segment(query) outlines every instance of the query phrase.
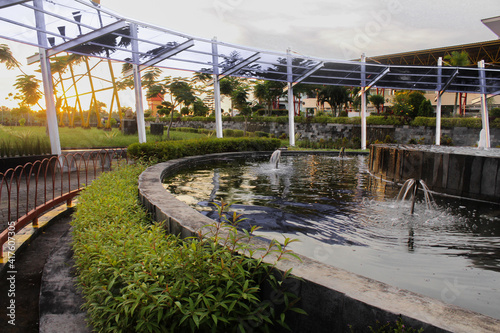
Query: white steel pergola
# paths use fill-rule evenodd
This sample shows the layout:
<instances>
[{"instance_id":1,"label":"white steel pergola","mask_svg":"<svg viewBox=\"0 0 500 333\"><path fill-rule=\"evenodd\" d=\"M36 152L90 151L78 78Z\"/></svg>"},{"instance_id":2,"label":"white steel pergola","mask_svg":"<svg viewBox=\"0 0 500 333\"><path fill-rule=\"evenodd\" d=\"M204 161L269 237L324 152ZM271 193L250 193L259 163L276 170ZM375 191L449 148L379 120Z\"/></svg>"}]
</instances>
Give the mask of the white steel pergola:
<instances>
[{"instance_id":1,"label":"white steel pergola","mask_svg":"<svg viewBox=\"0 0 500 333\"><path fill-rule=\"evenodd\" d=\"M440 99L444 92L480 93L482 97L483 141L484 148L490 147L488 116L486 97L500 94L500 70L484 68L484 62L478 64L478 68L443 67L441 62L436 66L411 66L370 64L363 55L360 62L296 56L289 51L282 53L225 43L215 39L209 40L191 36L121 16L89 0L3 0L0 4L0 37L12 41L39 47L39 54L28 59L29 63L40 61L42 72L49 131L53 153L60 154L60 148L49 57L64 52L130 63L133 67L131 73L134 79L139 141L144 143L146 139L142 99L140 71L151 66L162 68L206 73L213 75L216 122L215 126L217 137L222 138L222 123L219 84L221 78L228 75L248 78L286 82L288 86L289 131L290 145L295 145L293 106L293 86L298 83L361 87L362 100L361 113L361 148L366 149L366 92L370 87L430 91L436 91L438 95L436 134L436 144L440 145Z\"/></svg>"}]
</instances>

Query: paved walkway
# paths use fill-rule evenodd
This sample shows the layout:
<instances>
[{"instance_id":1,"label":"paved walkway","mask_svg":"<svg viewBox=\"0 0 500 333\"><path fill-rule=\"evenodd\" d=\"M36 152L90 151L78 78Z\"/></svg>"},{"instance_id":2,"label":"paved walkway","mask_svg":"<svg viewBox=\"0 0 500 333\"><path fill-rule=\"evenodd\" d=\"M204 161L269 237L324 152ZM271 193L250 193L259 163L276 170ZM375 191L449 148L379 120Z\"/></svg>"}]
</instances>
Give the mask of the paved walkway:
<instances>
[{"instance_id":1,"label":"paved walkway","mask_svg":"<svg viewBox=\"0 0 500 333\"><path fill-rule=\"evenodd\" d=\"M36 237L27 242L23 251L16 253L13 270L5 270L0 279L0 331L4 333L67 332L90 332L84 320L85 313L79 308L83 302L75 288L74 281L72 254L70 245L71 237L70 228L71 210L67 210L53 218ZM13 301L15 305L12 311L7 308Z\"/></svg>"}]
</instances>

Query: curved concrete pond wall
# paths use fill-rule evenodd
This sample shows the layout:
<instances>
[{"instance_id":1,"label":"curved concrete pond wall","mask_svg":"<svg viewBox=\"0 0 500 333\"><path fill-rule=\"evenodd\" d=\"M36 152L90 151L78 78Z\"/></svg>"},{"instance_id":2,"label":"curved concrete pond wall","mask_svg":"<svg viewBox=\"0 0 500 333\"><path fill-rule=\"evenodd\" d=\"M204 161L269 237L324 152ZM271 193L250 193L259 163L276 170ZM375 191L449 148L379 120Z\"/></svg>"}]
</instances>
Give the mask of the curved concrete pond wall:
<instances>
[{"instance_id":1,"label":"curved concrete pond wall","mask_svg":"<svg viewBox=\"0 0 500 333\"><path fill-rule=\"evenodd\" d=\"M277 268L283 271L293 267L293 274L304 280L294 280L292 288L301 298L300 305L309 315L289 315L289 324L295 332L348 332L351 324L353 332L369 331L367 326L374 326L377 320L383 323L389 321L394 322L400 314L406 323L414 327L424 327L426 332L500 332L500 321L489 317L453 306L434 299L401 289L339 269L299 255L301 261L294 258L279 263ZM167 232L181 235L185 237L192 236L202 227L213 223L213 221L177 199L165 190L161 180L167 175L175 174L179 169L203 163L212 160L264 156L269 158L272 152L250 152L246 153L228 153L189 157L157 164L144 171L139 178L139 198L151 213L155 221L166 221ZM254 243L256 247L264 247L268 244L255 238ZM273 302L272 292L265 296ZM299 153L283 151L283 155Z\"/></svg>"},{"instance_id":2,"label":"curved concrete pond wall","mask_svg":"<svg viewBox=\"0 0 500 333\"><path fill-rule=\"evenodd\" d=\"M492 148L487 150L468 147L456 147L413 145L384 144L384 145L371 145L369 167L371 172L392 181L403 182L411 178L422 179L431 190L442 193L457 196L500 203L500 149Z\"/></svg>"}]
</instances>

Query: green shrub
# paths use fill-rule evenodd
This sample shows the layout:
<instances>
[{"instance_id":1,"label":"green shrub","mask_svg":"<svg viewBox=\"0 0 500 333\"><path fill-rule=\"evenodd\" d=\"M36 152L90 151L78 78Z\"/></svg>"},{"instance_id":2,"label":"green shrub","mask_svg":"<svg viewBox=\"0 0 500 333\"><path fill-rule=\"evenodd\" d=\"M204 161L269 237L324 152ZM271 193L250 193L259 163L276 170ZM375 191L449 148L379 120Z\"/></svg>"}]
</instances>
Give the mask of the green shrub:
<instances>
[{"instance_id":1,"label":"green shrub","mask_svg":"<svg viewBox=\"0 0 500 333\"><path fill-rule=\"evenodd\" d=\"M489 116L491 117L495 117L494 118L500 117L500 108L498 107L494 107L496 108L492 108L489 112Z\"/></svg>"},{"instance_id":2,"label":"green shrub","mask_svg":"<svg viewBox=\"0 0 500 333\"><path fill-rule=\"evenodd\" d=\"M137 178L144 168L139 165L130 165L102 175L82 192L73 222L73 246L78 276L78 283L86 301L84 305L94 330L101 332L235 332L250 327L258 331L268 331L278 325L286 326L284 321L286 311L305 312L294 307L298 299L286 289L286 282L290 280L290 271L283 273L281 277L274 275L273 266L239 253L256 254L247 245L255 228L241 235L229 222L237 224L242 218L235 213L233 220L220 223L216 222L200 233L200 238L182 239L173 235L166 235L163 224L152 224L137 198ZM289 254L287 247L291 240L286 239L283 246L272 240L268 248L262 250L262 258L273 252L279 261ZM280 296L273 301L261 299L261 284L265 281L275 290L275 294ZM225 206L221 204L218 211L223 213ZM285 305L278 310L277 304Z\"/></svg>"},{"instance_id":3,"label":"green shrub","mask_svg":"<svg viewBox=\"0 0 500 333\"><path fill-rule=\"evenodd\" d=\"M19 122L18 120L20 126L25 126L26 122L26 119L25 118L21 118L20 120L19 118Z\"/></svg>"},{"instance_id":4,"label":"green shrub","mask_svg":"<svg viewBox=\"0 0 500 333\"><path fill-rule=\"evenodd\" d=\"M151 158L158 161L164 161L183 157L213 153L233 152L242 151L271 151L280 147L281 143L278 139L258 138L230 138L216 139L209 138L205 139L200 139L176 141L169 141L150 143L134 143L128 147L128 153L132 158L149 160Z\"/></svg>"},{"instance_id":5,"label":"green shrub","mask_svg":"<svg viewBox=\"0 0 500 333\"><path fill-rule=\"evenodd\" d=\"M399 116L371 116L367 117L367 124L370 125L404 125L406 121L405 117Z\"/></svg>"},{"instance_id":6,"label":"green shrub","mask_svg":"<svg viewBox=\"0 0 500 333\"><path fill-rule=\"evenodd\" d=\"M270 136L269 133L261 131L256 131L255 134L258 137L266 137L266 138Z\"/></svg>"},{"instance_id":7,"label":"green shrub","mask_svg":"<svg viewBox=\"0 0 500 333\"><path fill-rule=\"evenodd\" d=\"M440 141L441 145L448 146L453 146L453 140L452 138L445 134L446 135L442 135Z\"/></svg>"}]
</instances>

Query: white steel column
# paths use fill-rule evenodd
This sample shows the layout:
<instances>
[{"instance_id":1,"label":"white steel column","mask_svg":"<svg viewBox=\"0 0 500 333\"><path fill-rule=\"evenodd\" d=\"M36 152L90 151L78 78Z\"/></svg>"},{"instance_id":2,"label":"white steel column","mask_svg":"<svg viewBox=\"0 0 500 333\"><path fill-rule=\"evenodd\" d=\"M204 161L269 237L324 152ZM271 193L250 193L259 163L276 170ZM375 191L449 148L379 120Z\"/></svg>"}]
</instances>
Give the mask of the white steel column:
<instances>
[{"instance_id":1,"label":"white steel column","mask_svg":"<svg viewBox=\"0 0 500 333\"><path fill-rule=\"evenodd\" d=\"M287 71L288 93L288 104L289 126L289 143L291 147L295 147L295 131L294 118L295 114L294 110L293 81L293 74L292 61L290 49L287 49Z\"/></svg>"},{"instance_id":2,"label":"white steel column","mask_svg":"<svg viewBox=\"0 0 500 333\"><path fill-rule=\"evenodd\" d=\"M437 76L438 84L436 112L436 122L435 143L436 145L440 145L441 129L441 121L442 93L441 91L442 87L442 57L439 57L438 60L438 78Z\"/></svg>"},{"instance_id":3,"label":"white steel column","mask_svg":"<svg viewBox=\"0 0 500 333\"><path fill-rule=\"evenodd\" d=\"M46 48L39 47L41 73L42 71L43 87L46 106L46 116L50 142L51 144L51 153L57 155L61 155L61 148L59 136L57 116L54 99L54 93L53 84L50 66L50 59L48 58L46 49L49 48L45 29L46 29L44 15L41 11L35 10L35 18L36 22L38 43ZM43 10L43 0L34 0L34 7L37 9Z\"/></svg>"},{"instance_id":4,"label":"white steel column","mask_svg":"<svg viewBox=\"0 0 500 333\"><path fill-rule=\"evenodd\" d=\"M212 40L212 58L213 68L214 102L216 126L216 134L217 138L223 138L222 122L221 101L219 79L219 66L217 41L215 37Z\"/></svg>"},{"instance_id":5,"label":"white steel column","mask_svg":"<svg viewBox=\"0 0 500 333\"><path fill-rule=\"evenodd\" d=\"M366 149L366 134L367 130L366 121L366 110L367 106L366 95L366 64L365 66L366 61L366 57L364 53L361 56L361 93L362 91L361 98L361 148L362 150Z\"/></svg>"},{"instance_id":6,"label":"white steel column","mask_svg":"<svg viewBox=\"0 0 500 333\"><path fill-rule=\"evenodd\" d=\"M130 28L132 40L132 56L133 66L134 88L136 107L136 113L139 143L146 143L146 135L144 114L142 96L142 89L140 69L139 49L138 45L137 36L138 25L134 23L130 23Z\"/></svg>"},{"instance_id":7,"label":"white steel column","mask_svg":"<svg viewBox=\"0 0 500 333\"><path fill-rule=\"evenodd\" d=\"M480 142L483 145L479 148L490 148L490 136L489 123L487 103L486 88L486 80L484 68L485 68L485 63L483 59L478 63L480 79L481 103L482 130L482 137L480 138Z\"/></svg>"}]
</instances>

